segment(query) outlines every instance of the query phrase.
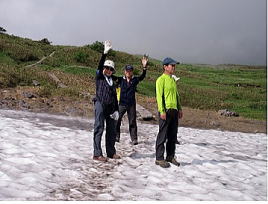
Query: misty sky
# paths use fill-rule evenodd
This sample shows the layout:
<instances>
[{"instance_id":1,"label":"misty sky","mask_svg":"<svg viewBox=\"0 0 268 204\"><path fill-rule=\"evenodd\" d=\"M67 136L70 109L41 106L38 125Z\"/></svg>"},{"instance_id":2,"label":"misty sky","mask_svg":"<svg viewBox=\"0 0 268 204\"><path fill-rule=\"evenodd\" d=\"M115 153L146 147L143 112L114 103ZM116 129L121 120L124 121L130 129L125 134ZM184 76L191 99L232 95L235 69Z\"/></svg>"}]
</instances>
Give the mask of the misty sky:
<instances>
[{"instance_id":1,"label":"misty sky","mask_svg":"<svg viewBox=\"0 0 268 204\"><path fill-rule=\"evenodd\" d=\"M266 0L0 0L0 26L6 29L7 33L36 40L47 38L54 44L67 45L84 45L108 39L112 41L113 49L127 52L133 54L148 54L152 57L162 60L165 56L169 56L185 63L226 64L245 64L266 65L266 36Z\"/></svg>"}]
</instances>

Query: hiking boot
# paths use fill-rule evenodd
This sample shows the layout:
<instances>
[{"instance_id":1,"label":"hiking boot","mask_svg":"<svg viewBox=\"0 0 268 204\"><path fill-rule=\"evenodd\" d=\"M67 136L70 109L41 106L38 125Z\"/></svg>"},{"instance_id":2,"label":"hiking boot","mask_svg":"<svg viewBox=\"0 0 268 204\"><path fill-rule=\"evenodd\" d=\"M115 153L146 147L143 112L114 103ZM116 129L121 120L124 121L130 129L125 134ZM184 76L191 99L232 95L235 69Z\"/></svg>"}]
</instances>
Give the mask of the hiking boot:
<instances>
[{"instance_id":1,"label":"hiking boot","mask_svg":"<svg viewBox=\"0 0 268 204\"><path fill-rule=\"evenodd\" d=\"M170 165L167 161L163 160L157 160L156 159L155 164L161 166L162 168L166 168L170 167Z\"/></svg>"},{"instance_id":2,"label":"hiking boot","mask_svg":"<svg viewBox=\"0 0 268 204\"><path fill-rule=\"evenodd\" d=\"M133 145L137 145L138 143L139 142L135 139L130 143Z\"/></svg>"},{"instance_id":3,"label":"hiking boot","mask_svg":"<svg viewBox=\"0 0 268 204\"><path fill-rule=\"evenodd\" d=\"M176 161L176 160L173 156L172 158L168 157L167 156L166 161L171 163L177 166L180 166L180 163Z\"/></svg>"},{"instance_id":4,"label":"hiking boot","mask_svg":"<svg viewBox=\"0 0 268 204\"><path fill-rule=\"evenodd\" d=\"M101 156L93 156L93 160L102 161L102 162L106 162L109 160L105 157Z\"/></svg>"},{"instance_id":5,"label":"hiking boot","mask_svg":"<svg viewBox=\"0 0 268 204\"><path fill-rule=\"evenodd\" d=\"M121 157L119 155L115 154L111 157L108 158L115 159L121 159Z\"/></svg>"}]
</instances>

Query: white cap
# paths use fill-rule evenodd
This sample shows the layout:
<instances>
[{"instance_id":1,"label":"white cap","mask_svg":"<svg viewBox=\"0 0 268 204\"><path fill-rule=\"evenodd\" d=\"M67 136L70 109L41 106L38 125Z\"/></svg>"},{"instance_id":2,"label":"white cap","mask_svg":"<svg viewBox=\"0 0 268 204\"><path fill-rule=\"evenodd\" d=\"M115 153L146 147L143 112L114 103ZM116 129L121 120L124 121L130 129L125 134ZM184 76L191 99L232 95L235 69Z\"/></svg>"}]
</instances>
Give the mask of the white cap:
<instances>
[{"instance_id":1,"label":"white cap","mask_svg":"<svg viewBox=\"0 0 268 204\"><path fill-rule=\"evenodd\" d=\"M109 60L107 60L104 62L104 66L111 67L114 69L115 69L115 65L113 61Z\"/></svg>"}]
</instances>

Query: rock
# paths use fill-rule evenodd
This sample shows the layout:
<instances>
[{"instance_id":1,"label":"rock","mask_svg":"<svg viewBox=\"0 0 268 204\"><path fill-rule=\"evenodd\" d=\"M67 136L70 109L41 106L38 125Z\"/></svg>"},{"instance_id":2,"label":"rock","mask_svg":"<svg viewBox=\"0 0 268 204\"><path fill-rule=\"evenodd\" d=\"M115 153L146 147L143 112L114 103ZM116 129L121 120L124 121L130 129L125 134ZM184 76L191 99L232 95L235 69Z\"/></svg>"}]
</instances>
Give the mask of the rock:
<instances>
[{"instance_id":1,"label":"rock","mask_svg":"<svg viewBox=\"0 0 268 204\"><path fill-rule=\"evenodd\" d=\"M59 88L67 88L67 86L60 82L60 81L57 76L53 73L48 73L48 76L56 83Z\"/></svg>"},{"instance_id":2,"label":"rock","mask_svg":"<svg viewBox=\"0 0 268 204\"><path fill-rule=\"evenodd\" d=\"M143 107L141 105L137 104L136 105L138 119L139 118L143 120L147 120L145 121L149 120L153 120L154 119L153 114Z\"/></svg>"},{"instance_id":3,"label":"rock","mask_svg":"<svg viewBox=\"0 0 268 204\"><path fill-rule=\"evenodd\" d=\"M57 84L58 88L67 88L67 86L62 83L59 83Z\"/></svg>"},{"instance_id":4,"label":"rock","mask_svg":"<svg viewBox=\"0 0 268 204\"><path fill-rule=\"evenodd\" d=\"M23 92L22 95L27 98L32 99L32 98L36 98L38 97L34 94L29 92Z\"/></svg>"},{"instance_id":5,"label":"rock","mask_svg":"<svg viewBox=\"0 0 268 204\"><path fill-rule=\"evenodd\" d=\"M226 109L222 109L224 110L220 110L217 112L221 115L228 117L237 117L240 115L238 113L231 111L230 111Z\"/></svg>"},{"instance_id":6,"label":"rock","mask_svg":"<svg viewBox=\"0 0 268 204\"><path fill-rule=\"evenodd\" d=\"M38 81L34 80L32 82L34 86L40 86L40 83Z\"/></svg>"},{"instance_id":7,"label":"rock","mask_svg":"<svg viewBox=\"0 0 268 204\"><path fill-rule=\"evenodd\" d=\"M29 103L28 105L24 100L20 100L18 103L19 107L23 109L30 109Z\"/></svg>"},{"instance_id":8,"label":"rock","mask_svg":"<svg viewBox=\"0 0 268 204\"><path fill-rule=\"evenodd\" d=\"M221 125L219 123L215 121L211 121L210 124L211 126L215 127L219 127Z\"/></svg>"}]
</instances>

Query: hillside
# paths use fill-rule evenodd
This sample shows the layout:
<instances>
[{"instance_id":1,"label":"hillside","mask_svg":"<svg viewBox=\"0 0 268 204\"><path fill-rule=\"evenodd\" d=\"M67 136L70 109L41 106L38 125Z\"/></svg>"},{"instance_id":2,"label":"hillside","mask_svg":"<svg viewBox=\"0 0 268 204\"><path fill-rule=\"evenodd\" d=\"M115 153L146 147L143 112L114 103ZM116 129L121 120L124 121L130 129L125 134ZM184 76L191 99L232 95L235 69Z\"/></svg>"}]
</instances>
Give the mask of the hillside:
<instances>
[{"instance_id":1,"label":"hillside","mask_svg":"<svg viewBox=\"0 0 268 204\"><path fill-rule=\"evenodd\" d=\"M96 68L101 55L102 47L101 43L97 42L91 45L86 45L81 47L73 46L66 46L50 45L50 43L45 41L35 41L2 33L0 36L0 86L1 90L0 97L0 108L25 109L40 112L50 112L71 115L92 116L92 105L91 100L95 90L95 84L94 77ZM201 65L181 64L176 67L176 75L181 78L178 83L179 90L183 107L195 113L202 111L207 111L211 112L210 116L222 109L228 109L236 112L246 120L250 120L255 119L260 120L261 126L265 125L267 105L266 74L266 67L256 66L232 65ZM149 65L147 77L138 87L137 93L139 102L157 115L155 99L155 81L162 72L161 62L155 59L151 59ZM117 75L122 75L122 68L127 64L132 64L136 68L135 74L141 73L140 56L130 54L113 50L109 54L108 58L115 61L116 65ZM192 115L189 115L190 118L184 118L190 122L184 125L190 124ZM211 128L203 123L199 126L204 126L204 128ZM203 121L202 113L197 116Z\"/></svg>"}]
</instances>

